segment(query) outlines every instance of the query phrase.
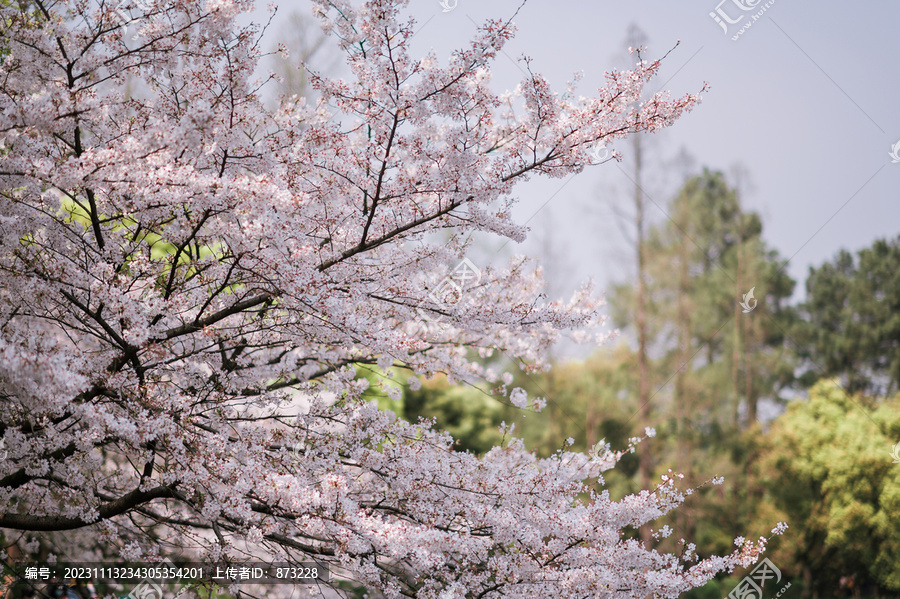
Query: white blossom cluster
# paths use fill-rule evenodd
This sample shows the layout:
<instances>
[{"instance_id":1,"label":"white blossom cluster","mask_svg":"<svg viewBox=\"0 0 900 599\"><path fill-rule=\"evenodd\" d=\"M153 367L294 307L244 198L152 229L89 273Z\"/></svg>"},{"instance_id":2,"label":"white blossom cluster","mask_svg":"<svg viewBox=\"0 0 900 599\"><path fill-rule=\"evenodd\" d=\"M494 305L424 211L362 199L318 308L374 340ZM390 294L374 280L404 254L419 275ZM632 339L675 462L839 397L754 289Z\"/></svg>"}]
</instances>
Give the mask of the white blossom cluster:
<instances>
[{"instance_id":1,"label":"white blossom cluster","mask_svg":"<svg viewBox=\"0 0 900 599\"><path fill-rule=\"evenodd\" d=\"M452 451L452 439L421 424L406 423L360 399L368 383L355 375L360 363L411 372L410 387L440 372L457 381L498 378L470 356L503 352L534 372L545 368L545 352L562 331L588 330L601 321L600 302L586 286L566 302L542 299L540 274L523 259L491 270L453 307L430 305L417 277L459 259L475 230L522 241L527 229L511 220L513 186L534 176L563 177L589 166L594 144L665 127L700 101L698 95L639 97L660 65L642 61L629 71L612 72L592 99L554 93L540 75L529 75L508 95L491 90L490 65L514 31L509 22L487 21L471 42L443 64L433 55L413 59L406 50L414 25L401 19L402 1L318 1L323 23L341 42L352 76L345 80L312 76L322 102L287 101L273 111L258 99L259 29L235 21L252 7L248 0L183 0L153 4L130 22L127 39L110 4L34 1L34 6L0 2L0 435L10 454L0 464L0 528L54 536L64 552L100 556L112 546L123 559L142 559L176 545L209 560L246 556L327 562L335 572L390 597L673 597L756 557L749 543L729 556L702 559L659 552L624 535L676 508L684 496L673 480L615 502L594 483L618 458L564 452L539 460L516 439L482 457ZM515 387L508 393L511 404L538 409L547 403ZM443 316L440 326L414 317L423 307Z\"/></svg>"}]
</instances>

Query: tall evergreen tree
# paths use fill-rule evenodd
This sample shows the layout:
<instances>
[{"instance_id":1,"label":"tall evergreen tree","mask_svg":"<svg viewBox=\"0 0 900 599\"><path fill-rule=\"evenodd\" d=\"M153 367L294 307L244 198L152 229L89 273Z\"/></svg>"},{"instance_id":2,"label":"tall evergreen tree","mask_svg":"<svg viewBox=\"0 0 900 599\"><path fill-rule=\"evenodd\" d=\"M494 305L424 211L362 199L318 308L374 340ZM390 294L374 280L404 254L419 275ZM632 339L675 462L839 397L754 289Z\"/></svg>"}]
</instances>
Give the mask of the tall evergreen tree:
<instances>
[{"instance_id":1,"label":"tall evergreen tree","mask_svg":"<svg viewBox=\"0 0 900 599\"><path fill-rule=\"evenodd\" d=\"M676 467L695 485L693 473L707 472L722 452L710 452L710 446L741 458L730 462L732 473L737 475L729 500L744 505L744 500L759 493L743 472L749 460L737 433L755 426L761 400L780 401L780 392L790 380L792 368L785 346L785 333L793 316L785 304L795 284L784 272L782 260L762 241L762 224L757 214L742 210L739 196L722 173L707 170L687 180L668 205L669 220L649 228L643 248L646 264L644 286L647 297L648 347L651 355L649 379L653 381L661 438L672 460L665 467ZM610 296L617 325L634 331L633 308L641 282L619 285ZM686 536L693 531L696 518L689 503L679 514L678 526ZM745 314L738 303L754 287L753 310Z\"/></svg>"},{"instance_id":2,"label":"tall evergreen tree","mask_svg":"<svg viewBox=\"0 0 900 599\"><path fill-rule=\"evenodd\" d=\"M892 240L877 240L871 247L860 250L855 257L844 249L832 260L817 268L811 268L806 284L807 299L800 307L804 319L798 322L795 331L800 354L806 361L802 382L810 384L823 376L839 376L848 391L880 395L888 395L900 390L900 236Z\"/></svg>"}]
</instances>

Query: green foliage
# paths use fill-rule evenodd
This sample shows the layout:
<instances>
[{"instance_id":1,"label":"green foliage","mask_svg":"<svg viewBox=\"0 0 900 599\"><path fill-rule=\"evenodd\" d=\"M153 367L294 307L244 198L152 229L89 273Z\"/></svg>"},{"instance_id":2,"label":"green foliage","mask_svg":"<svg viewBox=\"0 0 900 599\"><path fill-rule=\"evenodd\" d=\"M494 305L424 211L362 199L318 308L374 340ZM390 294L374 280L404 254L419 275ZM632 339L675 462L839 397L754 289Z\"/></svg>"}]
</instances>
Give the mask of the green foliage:
<instances>
[{"instance_id":1,"label":"green foliage","mask_svg":"<svg viewBox=\"0 0 900 599\"><path fill-rule=\"evenodd\" d=\"M526 389L530 396L541 396L547 398L547 405L541 413L535 413L510 410L507 421L516 421L516 434L524 439L527 447L546 457L565 445L567 439L573 439L572 451L587 451L597 442L606 441L614 451L626 448L630 437L640 434L637 420L633 416L637 407L633 365L635 360L634 353L624 344L609 349L599 351L583 362L557 363L549 372L528 377L518 372L513 385ZM638 468L637 454L626 454L616 469L605 473L606 487L614 498L639 490L633 478Z\"/></svg>"},{"instance_id":2,"label":"green foliage","mask_svg":"<svg viewBox=\"0 0 900 599\"><path fill-rule=\"evenodd\" d=\"M192 258L199 259L210 257L221 258L223 244L219 243L206 245L198 244L190 248L186 247L179 252L179 247L168 241L160 234L139 227L137 221L126 216L102 217L106 220L114 222L113 230L120 230L124 229L133 232L133 242L147 245L151 260L161 260L177 255L180 264L187 264ZM64 198L61 204L61 209L68 223L79 223L86 230L93 224L88 210L81 202L68 198Z\"/></svg>"},{"instance_id":3,"label":"green foliage","mask_svg":"<svg viewBox=\"0 0 900 599\"><path fill-rule=\"evenodd\" d=\"M809 361L804 381L810 385L817 376L840 376L850 392L888 395L900 390L900 236L892 240L877 240L872 247L860 250L856 257L843 249L833 260L817 268L811 268L806 284L808 300L801 306L805 321L798 323L796 332L801 356Z\"/></svg>"},{"instance_id":4,"label":"green foliage","mask_svg":"<svg viewBox=\"0 0 900 599\"><path fill-rule=\"evenodd\" d=\"M446 430L453 436L458 450L476 453L484 453L500 443L502 438L499 432L499 427L504 418L504 410L498 399L490 396L483 389L451 386L443 379L424 383L419 390L404 389L403 404L403 415L408 421L415 422L422 418L435 418L437 428Z\"/></svg>"},{"instance_id":5,"label":"green foliage","mask_svg":"<svg viewBox=\"0 0 900 599\"><path fill-rule=\"evenodd\" d=\"M156 280L156 288L164 293L176 271L182 270L184 278L189 279L199 276L213 261L222 260L229 252L224 242L209 239L205 244L193 235L191 241L179 246L167 240L164 236L165 230L154 232L141 227L137 221L125 215L109 216L101 215L102 220L113 223L112 230L125 232L133 244L147 254L151 261L160 262L168 262L172 269L165 269ZM92 225L92 220L89 210L84 203L77 198L63 197L60 207L61 217L67 223L82 227L87 231ZM138 252L133 252L125 260L122 272L127 274ZM240 284L233 284L221 291L229 294L239 288ZM31 239L25 238L22 243L30 243Z\"/></svg>"},{"instance_id":6,"label":"green foliage","mask_svg":"<svg viewBox=\"0 0 900 599\"><path fill-rule=\"evenodd\" d=\"M483 389L474 387L452 386L442 377L422 382L421 388L413 391L408 384L408 375L395 373L391 376L374 366L359 365L359 375L367 379L371 385L364 395L377 402L380 409L392 411L405 420L415 423L421 419L434 419L436 429L445 430L453 436L457 450L483 454L503 440L498 430L505 413L503 405ZM395 401L387 396L386 385L402 386L402 395Z\"/></svg>"},{"instance_id":7,"label":"green foliage","mask_svg":"<svg viewBox=\"0 0 900 599\"><path fill-rule=\"evenodd\" d=\"M900 465L892 463L891 449L900 437L900 399L875 405L869 397L848 395L834 381L823 381L812 387L808 401L794 401L765 437L764 457L759 463L761 477L768 492L795 528L787 537L780 550L778 562L813 572L813 587L823 592L838 588L840 577L853 577L858 586L875 583L889 589L900 590Z\"/></svg>"}]
</instances>

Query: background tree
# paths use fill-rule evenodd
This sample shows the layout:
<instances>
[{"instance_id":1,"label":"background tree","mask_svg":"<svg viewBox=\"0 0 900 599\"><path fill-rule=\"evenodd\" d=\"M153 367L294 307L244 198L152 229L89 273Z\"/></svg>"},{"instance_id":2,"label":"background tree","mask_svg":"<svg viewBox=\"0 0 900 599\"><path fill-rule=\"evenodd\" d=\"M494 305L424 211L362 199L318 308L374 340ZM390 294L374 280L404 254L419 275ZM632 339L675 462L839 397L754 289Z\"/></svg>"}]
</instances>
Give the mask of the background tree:
<instances>
[{"instance_id":1,"label":"background tree","mask_svg":"<svg viewBox=\"0 0 900 599\"><path fill-rule=\"evenodd\" d=\"M794 526L795 533L777 545L772 559L784 565L785 575L802 577L807 590L829 596L842 589L876 594L879 588L900 591L900 470L891 458L891 449L900 437L899 398L879 404L860 396L853 398L832 381L823 381L812 387L808 401L792 402L786 413L775 422L763 441L763 456L757 465L766 488L775 505Z\"/></svg>"},{"instance_id":2,"label":"background tree","mask_svg":"<svg viewBox=\"0 0 900 599\"><path fill-rule=\"evenodd\" d=\"M599 443L607 443L612 447L624 447L631 436L644 434L637 421L635 352L625 344L619 344L611 348L598 351L584 361L557 363L550 372L531 375L517 374L509 385L525 388L530 394L547 398L547 406L539 412L514 413L506 412L505 417L508 422L514 421L521 436L540 455L552 455L571 440L572 449L589 452ZM616 470L605 474L606 486L612 497L621 498L640 489L639 468L640 452L648 450L642 445L636 454L625 454Z\"/></svg>"},{"instance_id":3,"label":"background tree","mask_svg":"<svg viewBox=\"0 0 900 599\"><path fill-rule=\"evenodd\" d=\"M755 213L742 211L736 190L730 186L721 172L707 171L689 178L667 206L668 220L649 228L643 247L647 262L645 287L648 298L651 362L661 444L666 444L667 468L677 468L693 484L700 484L711 467L728 476L730 493L720 499L740 508L747 520L731 521L734 527L744 527L750 520L750 494L760 494L747 478L753 453L747 453L748 441L738 433L755 425L761 398L780 403L780 391L790 382L791 368L783 331L789 326L791 315L785 304L793 289L793 281L783 273L783 262L763 243L761 222ZM636 326L632 312L641 284L628 282L615 286L609 298L616 323L627 330ZM690 500L674 523L679 534L693 537L697 520L703 517ZM755 281L759 313L741 314L738 289L748 292L752 284L744 281ZM743 423L737 419L741 409L746 415Z\"/></svg>"},{"instance_id":4,"label":"background tree","mask_svg":"<svg viewBox=\"0 0 900 599\"><path fill-rule=\"evenodd\" d=\"M817 268L810 268L806 284L807 298L800 308L803 317L795 331L799 355L808 361L802 379L808 386L820 376L836 376L841 378L849 392L889 395L900 389L900 237L890 240L877 240L871 247L860 250L855 257L844 249L832 260Z\"/></svg>"},{"instance_id":5,"label":"background tree","mask_svg":"<svg viewBox=\"0 0 900 599\"><path fill-rule=\"evenodd\" d=\"M900 438L896 420L897 400L848 394L833 382L824 382L788 403L799 358L787 350L802 338L794 330L844 331L840 326L822 324L832 319L874 331L889 331L896 291L888 284L897 264L892 242L879 242L863 252L865 262L844 251L842 270L829 263L811 271L811 275L827 272L825 291L835 291L817 304L810 300L800 309L787 303L794 283L785 273L785 262L765 245L760 217L741 208L741 196L722 173L707 170L688 179L666 209L672 220L648 229L647 244L653 376L657 378L659 440L654 457L661 469L676 468L699 480L709 471L725 475L726 485L700 489L671 516L675 534L692 537L702 553L728 552L737 530L756 530L782 518L793 526L769 556L794 585L790 593L827 597L878 596L896 592L896 464L892 464L892 448ZM549 398L545 411L512 416L528 445L549 456L571 436L574 449L587 450L600 439L618 446L639 430L634 348L624 343L582 361L556 364L554 376L517 374L511 384ZM604 479L612 497L624 496L639 488L638 457L630 454ZM743 573L736 570L686 594L693 599L723 597L736 587ZM610 296L618 321L628 328L633 317L634 283L623 283ZM885 385L884 364L858 360L858 371ZM808 368L827 363L815 344L805 346ZM738 302L751 286L755 287L756 307L745 315ZM848 298L856 284L854 302L834 300L835 295ZM803 314L817 314L810 322L797 322ZM870 332L870 340L886 338ZM784 403L788 411L776 415Z\"/></svg>"},{"instance_id":6,"label":"background tree","mask_svg":"<svg viewBox=\"0 0 900 599\"><path fill-rule=\"evenodd\" d=\"M362 397L376 401L381 409L391 411L410 423L416 423L423 419L430 422L434 429L447 432L453 437L455 450L483 454L503 442L503 435L499 432L502 423L510 418L517 409L508 410L501 399L491 394L489 389L468 385L450 385L444 376L440 375L431 380L409 382L409 374L397 372L392 380L376 366L359 365L360 376L367 380L369 387Z\"/></svg>"},{"instance_id":7,"label":"background tree","mask_svg":"<svg viewBox=\"0 0 900 599\"><path fill-rule=\"evenodd\" d=\"M295 101L300 98L314 99L315 91L310 84L310 69L321 75L333 75L335 70L341 66L341 56L333 39L324 33L319 23L309 16L294 10L287 17L279 27L277 34L278 45L283 49L273 53L270 59L272 70L278 77L276 98L280 101L285 99Z\"/></svg>"}]
</instances>

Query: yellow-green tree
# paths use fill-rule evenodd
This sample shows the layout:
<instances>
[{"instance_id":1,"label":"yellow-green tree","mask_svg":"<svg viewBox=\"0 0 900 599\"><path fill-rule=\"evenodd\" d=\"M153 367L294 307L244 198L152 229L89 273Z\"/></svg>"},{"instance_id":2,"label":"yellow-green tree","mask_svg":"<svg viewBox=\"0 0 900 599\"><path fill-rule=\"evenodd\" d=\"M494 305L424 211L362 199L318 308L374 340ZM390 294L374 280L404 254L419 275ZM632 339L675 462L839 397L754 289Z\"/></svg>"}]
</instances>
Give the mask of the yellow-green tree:
<instances>
[{"instance_id":1,"label":"yellow-green tree","mask_svg":"<svg viewBox=\"0 0 900 599\"><path fill-rule=\"evenodd\" d=\"M889 401L876 402L871 397L847 394L835 381L823 381L812 387L808 400L794 401L763 438L763 454L757 465L761 479L776 508L782 511L792 528L778 544L770 557L790 576L801 578L808 590L832 595L838 589L863 591L874 595L880 590L900 591L900 459L898 455L900 436L900 395Z\"/></svg>"}]
</instances>

